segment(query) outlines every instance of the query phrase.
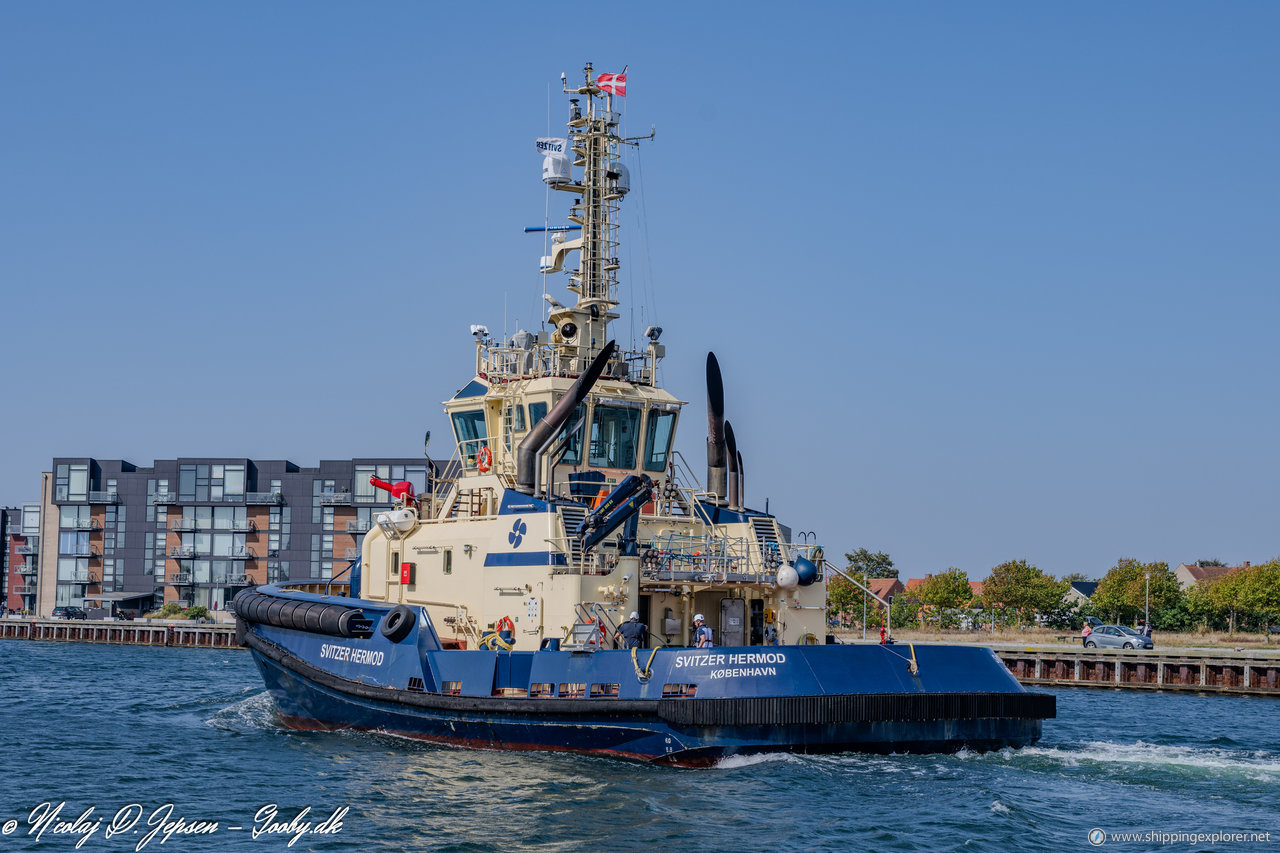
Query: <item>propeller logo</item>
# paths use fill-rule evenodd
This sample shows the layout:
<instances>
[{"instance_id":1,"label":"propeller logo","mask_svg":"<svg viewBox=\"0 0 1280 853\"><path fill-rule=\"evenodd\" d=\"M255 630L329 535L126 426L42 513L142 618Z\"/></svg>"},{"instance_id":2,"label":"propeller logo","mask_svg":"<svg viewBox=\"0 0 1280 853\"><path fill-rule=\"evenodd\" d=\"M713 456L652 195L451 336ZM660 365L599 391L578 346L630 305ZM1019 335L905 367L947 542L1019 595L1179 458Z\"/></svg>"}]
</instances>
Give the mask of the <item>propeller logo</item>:
<instances>
[{"instance_id":1,"label":"propeller logo","mask_svg":"<svg viewBox=\"0 0 1280 853\"><path fill-rule=\"evenodd\" d=\"M508 535L509 541L513 548L518 548L524 536L527 532L527 526L521 519L517 519L513 525L512 531Z\"/></svg>"}]
</instances>

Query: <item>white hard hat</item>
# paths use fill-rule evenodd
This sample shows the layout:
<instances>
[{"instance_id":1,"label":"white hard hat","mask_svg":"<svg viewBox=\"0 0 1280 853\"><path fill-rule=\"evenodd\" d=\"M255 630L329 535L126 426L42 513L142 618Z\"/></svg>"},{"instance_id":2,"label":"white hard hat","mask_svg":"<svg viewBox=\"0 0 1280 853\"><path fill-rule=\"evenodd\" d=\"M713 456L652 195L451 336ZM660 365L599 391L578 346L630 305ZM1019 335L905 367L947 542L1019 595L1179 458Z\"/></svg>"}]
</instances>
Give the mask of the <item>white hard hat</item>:
<instances>
[{"instance_id":1,"label":"white hard hat","mask_svg":"<svg viewBox=\"0 0 1280 853\"><path fill-rule=\"evenodd\" d=\"M630 615L630 619L638 619L638 612L633 611Z\"/></svg>"},{"instance_id":2,"label":"white hard hat","mask_svg":"<svg viewBox=\"0 0 1280 853\"><path fill-rule=\"evenodd\" d=\"M694 622L701 621L705 621L703 615L701 614L697 614L694 618Z\"/></svg>"}]
</instances>

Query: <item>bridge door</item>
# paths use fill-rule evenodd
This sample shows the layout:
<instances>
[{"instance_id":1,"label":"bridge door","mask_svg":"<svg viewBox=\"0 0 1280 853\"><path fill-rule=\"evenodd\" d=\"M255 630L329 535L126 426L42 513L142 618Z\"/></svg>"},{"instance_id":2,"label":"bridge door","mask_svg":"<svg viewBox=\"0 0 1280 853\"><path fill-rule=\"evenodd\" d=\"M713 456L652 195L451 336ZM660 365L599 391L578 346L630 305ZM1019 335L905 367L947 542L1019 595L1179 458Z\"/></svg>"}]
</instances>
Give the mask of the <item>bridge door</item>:
<instances>
[{"instance_id":1,"label":"bridge door","mask_svg":"<svg viewBox=\"0 0 1280 853\"><path fill-rule=\"evenodd\" d=\"M720 600L720 626L718 644L724 646L741 646L746 645L746 600L739 598L725 598Z\"/></svg>"}]
</instances>

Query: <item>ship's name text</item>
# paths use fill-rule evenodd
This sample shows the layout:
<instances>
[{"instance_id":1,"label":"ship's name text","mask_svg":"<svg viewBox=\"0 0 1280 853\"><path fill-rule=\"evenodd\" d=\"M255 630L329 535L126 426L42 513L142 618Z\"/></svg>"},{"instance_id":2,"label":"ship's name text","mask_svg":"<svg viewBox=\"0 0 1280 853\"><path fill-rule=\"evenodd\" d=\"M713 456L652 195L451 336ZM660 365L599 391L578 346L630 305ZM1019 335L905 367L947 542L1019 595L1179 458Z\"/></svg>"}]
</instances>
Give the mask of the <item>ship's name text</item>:
<instances>
[{"instance_id":1,"label":"ship's name text","mask_svg":"<svg viewBox=\"0 0 1280 853\"><path fill-rule=\"evenodd\" d=\"M786 655L782 652L769 652L767 653L734 653L688 654L676 656L674 664L675 668L730 667L730 669L713 672L711 677L730 677L744 675L773 675L777 673L774 667L758 667L762 664L780 664L786 662ZM739 669L755 665L754 669Z\"/></svg>"},{"instance_id":2,"label":"ship's name text","mask_svg":"<svg viewBox=\"0 0 1280 853\"><path fill-rule=\"evenodd\" d=\"M322 659L328 659L338 661L381 666L384 661L385 656L384 652L330 644L322 644L320 655Z\"/></svg>"}]
</instances>

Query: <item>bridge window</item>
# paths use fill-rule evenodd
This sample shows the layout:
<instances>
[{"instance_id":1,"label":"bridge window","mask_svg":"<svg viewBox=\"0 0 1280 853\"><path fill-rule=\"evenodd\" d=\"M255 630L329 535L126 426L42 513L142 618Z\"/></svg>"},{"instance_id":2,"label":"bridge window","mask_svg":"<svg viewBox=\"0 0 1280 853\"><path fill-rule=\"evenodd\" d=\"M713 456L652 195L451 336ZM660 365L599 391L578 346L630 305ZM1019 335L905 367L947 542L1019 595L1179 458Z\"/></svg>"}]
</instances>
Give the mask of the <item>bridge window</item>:
<instances>
[{"instance_id":1,"label":"bridge window","mask_svg":"<svg viewBox=\"0 0 1280 853\"><path fill-rule=\"evenodd\" d=\"M589 464L596 467L629 469L635 467L640 415L640 409L596 405L592 419Z\"/></svg>"},{"instance_id":2,"label":"bridge window","mask_svg":"<svg viewBox=\"0 0 1280 853\"><path fill-rule=\"evenodd\" d=\"M590 698L617 698L619 694L619 684L592 684L590 691Z\"/></svg>"},{"instance_id":3,"label":"bridge window","mask_svg":"<svg viewBox=\"0 0 1280 853\"><path fill-rule=\"evenodd\" d=\"M667 468L669 453L674 431L676 412L653 411L649 412L645 442L645 458L644 467L646 471L661 472Z\"/></svg>"},{"instance_id":4,"label":"bridge window","mask_svg":"<svg viewBox=\"0 0 1280 853\"><path fill-rule=\"evenodd\" d=\"M552 698L555 694L555 683L531 683L528 690L528 696L535 698Z\"/></svg>"},{"instance_id":5,"label":"bridge window","mask_svg":"<svg viewBox=\"0 0 1280 853\"><path fill-rule=\"evenodd\" d=\"M562 458L563 463L575 466L579 464L581 455L581 439L583 431L586 427L587 410L585 404L578 404L568 421L564 435L559 445L566 448Z\"/></svg>"},{"instance_id":6,"label":"bridge window","mask_svg":"<svg viewBox=\"0 0 1280 853\"><path fill-rule=\"evenodd\" d=\"M586 687L585 683L561 683L559 686L559 693L560 697L579 698L585 696L586 691Z\"/></svg>"},{"instance_id":7,"label":"bridge window","mask_svg":"<svg viewBox=\"0 0 1280 853\"><path fill-rule=\"evenodd\" d=\"M487 436L483 410L473 410L453 413L452 418L456 439L459 445L464 465L470 468L474 467L476 456L482 448L487 446Z\"/></svg>"}]
</instances>

